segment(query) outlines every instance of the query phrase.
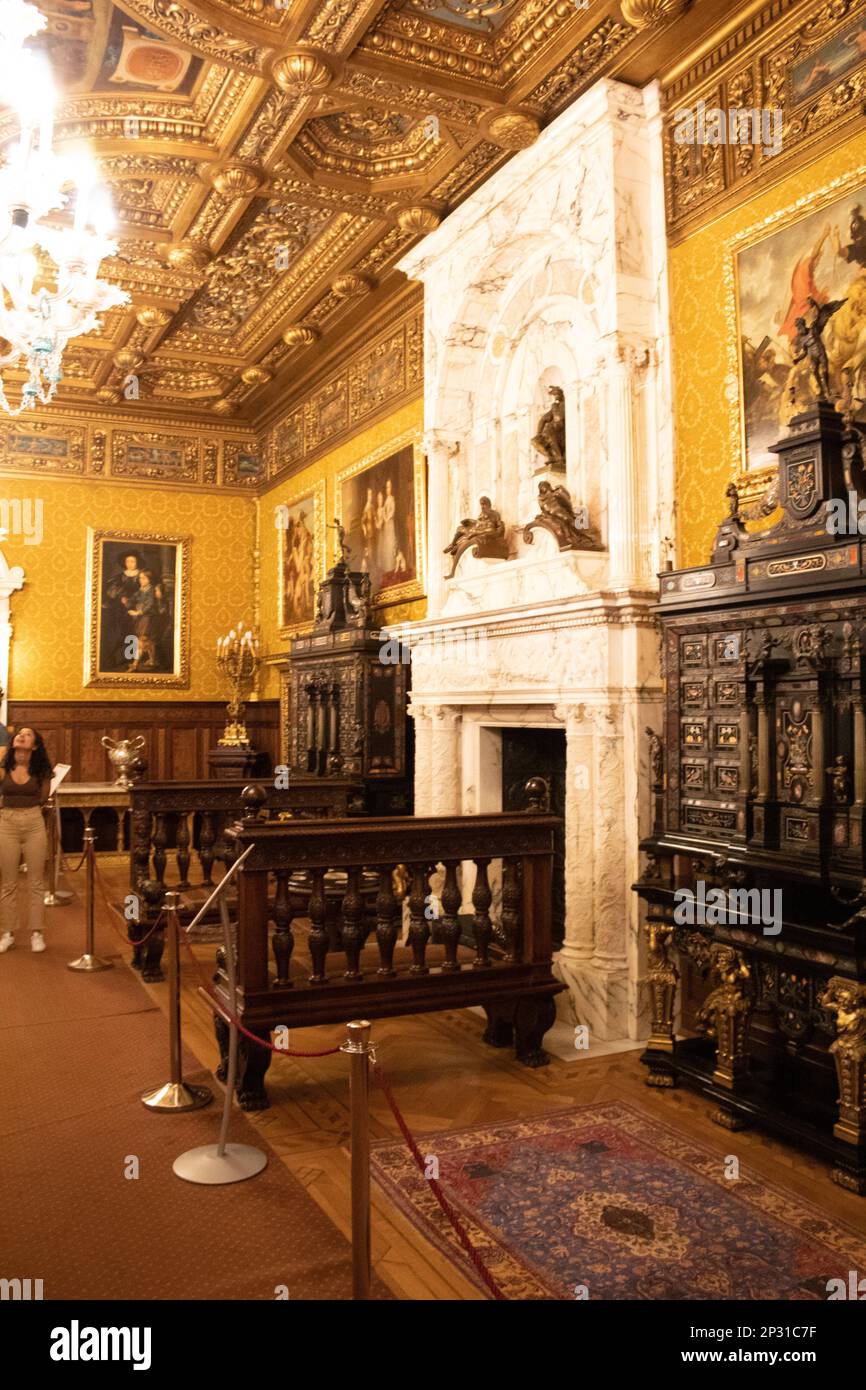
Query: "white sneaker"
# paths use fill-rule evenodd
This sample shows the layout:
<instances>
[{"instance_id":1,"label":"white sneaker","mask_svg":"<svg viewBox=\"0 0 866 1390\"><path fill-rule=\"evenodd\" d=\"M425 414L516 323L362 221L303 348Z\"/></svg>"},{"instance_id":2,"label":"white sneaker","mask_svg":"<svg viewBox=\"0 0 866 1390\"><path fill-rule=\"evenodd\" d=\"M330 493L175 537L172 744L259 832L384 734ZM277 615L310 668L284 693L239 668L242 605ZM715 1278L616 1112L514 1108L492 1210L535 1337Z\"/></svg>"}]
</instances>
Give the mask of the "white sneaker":
<instances>
[{"instance_id":1,"label":"white sneaker","mask_svg":"<svg viewBox=\"0 0 866 1390\"><path fill-rule=\"evenodd\" d=\"M13 934L5 931L0 938L0 953L4 953L10 949L15 945L15 938Z\"/></svg>"},{"instance_id":2,"label":"white sneaker","mask_svg":"<svg viewBox=\"0 0 866 1390\"><path fill-rule=\"evenodd\" d=\"M31 951L35 953L46 951L46 945L43 934L38 931L31 932Z\"/></svg>"}]
</instances>

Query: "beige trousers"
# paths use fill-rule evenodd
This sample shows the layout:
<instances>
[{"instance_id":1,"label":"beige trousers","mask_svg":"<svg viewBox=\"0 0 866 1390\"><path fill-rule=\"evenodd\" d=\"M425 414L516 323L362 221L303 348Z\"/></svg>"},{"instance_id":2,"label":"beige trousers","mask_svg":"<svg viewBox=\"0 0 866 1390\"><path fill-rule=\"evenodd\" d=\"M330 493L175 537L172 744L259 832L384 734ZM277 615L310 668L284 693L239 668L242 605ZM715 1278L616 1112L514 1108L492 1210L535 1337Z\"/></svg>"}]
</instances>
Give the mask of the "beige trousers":
<instances>
[{"instance_id":1,"label":"beige trousers","mask_svg":"<svg viewBox=\"0 0 866 1390\"><path fill-rule=\"evenodd\" d=\"M22 853L27 867L27 891L29 902L29 930L43 931L45 882L44 877L48 843L42 808L37 806L23 809L0 809L0 927L0 932L15 934L17 923L17 901L19 877L19 865Z\"/></svg>"}]
</instances>

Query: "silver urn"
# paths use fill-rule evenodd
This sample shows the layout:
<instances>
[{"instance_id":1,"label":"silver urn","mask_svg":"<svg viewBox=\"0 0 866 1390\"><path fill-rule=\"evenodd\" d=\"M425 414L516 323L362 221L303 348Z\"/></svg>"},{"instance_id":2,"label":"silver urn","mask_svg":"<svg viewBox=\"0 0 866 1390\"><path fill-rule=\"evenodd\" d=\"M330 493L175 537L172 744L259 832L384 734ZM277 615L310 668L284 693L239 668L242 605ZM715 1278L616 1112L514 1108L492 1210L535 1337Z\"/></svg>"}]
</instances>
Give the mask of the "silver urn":
<instances>
[{"instance_id":1,"label":"silver urn","mask_svg":"<svg viewBox=\"0 0 866 1390\"><path fill-rule=\"evenodd\" d=\"M131 740L127 739L116 741L107 736L103 736L101 743L108 751L109 759L118 775L114 785L119 789L126 790L131 786L129 775L130 769L136 762L138 753L145 745L146 741L142 735Z\"/></svg>"}]
</instances>

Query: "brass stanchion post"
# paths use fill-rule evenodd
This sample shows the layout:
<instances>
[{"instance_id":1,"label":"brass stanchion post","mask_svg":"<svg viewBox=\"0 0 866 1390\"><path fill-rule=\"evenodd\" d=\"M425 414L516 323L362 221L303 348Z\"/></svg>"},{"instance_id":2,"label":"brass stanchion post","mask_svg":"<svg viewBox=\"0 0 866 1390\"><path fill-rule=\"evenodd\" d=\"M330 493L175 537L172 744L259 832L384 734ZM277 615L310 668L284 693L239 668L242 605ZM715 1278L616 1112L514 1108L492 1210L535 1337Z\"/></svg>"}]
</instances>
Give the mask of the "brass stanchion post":
<instances>
[{"instance_id":1,"label":"brass stanchion post","mask_svg":"<svg viewBox=\"0 0 866 1390\"><path fill-rule=\"evenodd\" d=\"M340 1049L350 1055L351 1169L353 1300L368 1300L370 1296L371 1270L369 1102L369 1060L371 1053L369 1039L371 1024L363 1019L347 1024L347 1039Z\"/></svg>"},{"instance_id":2,"label":"brass stanchion post","mask_svg":"<svg viewBox=\"0 0 866 1390\"><path fill-rule=\"evenodd\" d=\"M200 1108L214 1099L208 1087L185 1083L182 1076L181 1002L181 987L178 907L181 895L170 890L165 896L165 908L168 918L166 935L168 944L170 1069L170 1080L163 1085L144 1094L141 1102L150 1109L165 1112L180 1112Z\"/></svg>"},{"instance_id":3,"label":"brass stanchion post","mask_svg":"<svg viewBox=\"0 0 866 1390\"><path fill-rule=\"evenodd\" d=\"M70 891L57 888L60 839L59 810L54 797L50 797L45 806L46 814L49 851L48 858L48 888L43 900L45 906L66 906L71 900L73 895Z\"/></svg>"},{"instance_id":4,"label":"brass stanchion post","mask_svg":"<svg viewBox=\"0 0 866 1390\"><path fill-rule=\"evenodd\" d=\"M113 968L113 962L101 959L94 954L94 919L95 903L94 884L95 864L94 860L95 832L91 827L87 827L84 832L85 867L86 871L85 888L85 906L86 932L85 953L74 961L68 963L67 968L77 971L94 972Z\"/></svg>"}]
</instances>

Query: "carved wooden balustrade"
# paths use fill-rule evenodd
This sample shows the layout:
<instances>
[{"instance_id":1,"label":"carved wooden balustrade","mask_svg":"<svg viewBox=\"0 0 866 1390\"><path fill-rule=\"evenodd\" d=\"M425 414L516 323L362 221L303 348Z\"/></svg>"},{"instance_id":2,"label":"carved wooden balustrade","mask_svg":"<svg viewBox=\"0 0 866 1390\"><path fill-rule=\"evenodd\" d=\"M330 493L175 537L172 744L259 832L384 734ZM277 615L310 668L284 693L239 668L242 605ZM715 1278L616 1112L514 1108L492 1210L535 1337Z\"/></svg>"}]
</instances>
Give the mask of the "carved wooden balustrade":
<instances>
[{"instance_id":1,"label":"carved wooden balustrade","mask_svg":"<svg viewBox=\"0 0 866 1390\"><path fill-rule=\"evenodd\" d=\"M361 785L348 779L294 779L288 789L275 789L273 782L200 780L186 782L166 781L137 784L131 792L132 824L130 855L130 885L133 892L140 892L143 881L154 880L164 888L171 887L182 892L195 886L212 887L214 861L221 858L225 848L223 834L226 825L236 822L244 810L243 791L248 786L259 788L254 805L266 804L271 816L288 815L301 819L345 817L363 792ZM172 849L177 880L169 884L165 879ZM193 886L189 877L193 853L197 857L200 874Z\"/></svg>"},{"instance_id":2,"label":"carved wooden balustrade","mask_svg":"<svg viewBox=\"0 0 866 1390\"><path fill-rule=\"evenodd\" d=\"M276 824L248 822L229 833L239 852L254 845L238 874L237 949L240 1017L245 1027L262 1038L278 1025L299 1027L479 1005L488 1013L485 1041L497 1047L515 1043L518 1060L533 1067L548 1061L541 1042L555 1015L553 996L563 988L551 973L551 882L556 816L530 812L447 818L398 818ZM244 1109L267 1106L263 1079L272 1054L241 1037L238 1095ZM376 874L375 932L367 946L363 884ZM307 928L296 915L291 886L301 874L308 875ZM471 920L460 914L463 875L468 862L475 865ZM328 895L339 891L339 951L326 922ZM491 917L492 881L501 882L501 917L496 925ZM227 1046L228 1026L217 1017L217 1035L222 1049ZM217 991L228 1010L226 977L219 973ZM395 869L406 884L405 893L395 888Z\"/></svg>"}]
</instances>

